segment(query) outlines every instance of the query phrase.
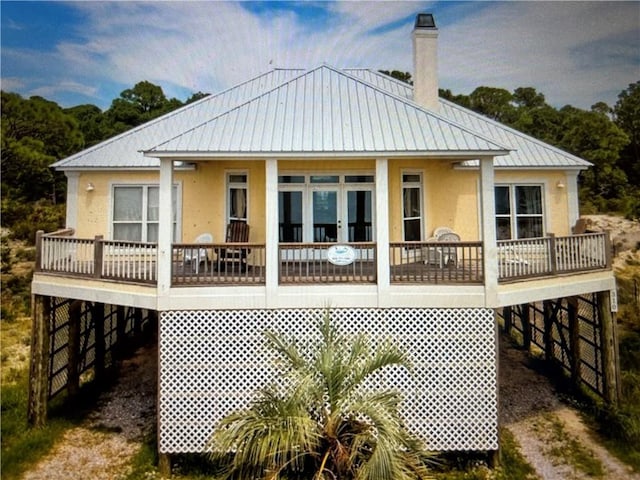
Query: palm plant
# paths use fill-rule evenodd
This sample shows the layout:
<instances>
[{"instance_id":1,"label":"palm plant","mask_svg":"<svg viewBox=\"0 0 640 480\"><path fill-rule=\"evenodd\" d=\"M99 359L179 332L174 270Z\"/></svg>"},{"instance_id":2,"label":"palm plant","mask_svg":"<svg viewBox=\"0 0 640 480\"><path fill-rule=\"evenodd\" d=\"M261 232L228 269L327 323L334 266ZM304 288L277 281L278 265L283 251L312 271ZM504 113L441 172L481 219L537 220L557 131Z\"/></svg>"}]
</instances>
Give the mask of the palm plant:
<instances>
[{"instance_id":1,"label":"palm plant","mask_svg":"<svg viewBox=\"0 0 640 480\"><path fill-rule=\"evenodd\" d=\"M428 470L425 461L429 458L420 441L406 430L399 413L401 395L396 391L374 391L363 387L366 381L386 367L393 366L408 368L407 357L387 339L374 347L366 335L358 335L351 339L333 327L328 310L319 324L320 341L305 355L293 340L287 340L271 332L266 333L269 347L282 359L278 364L285 386L272 385L263 389L247 410L231 414L221 421L209 441L212 457L226 465L227 478L275 480L279 479L348 480L413 480L426 478Z\"/></svg>"}]
</instances>

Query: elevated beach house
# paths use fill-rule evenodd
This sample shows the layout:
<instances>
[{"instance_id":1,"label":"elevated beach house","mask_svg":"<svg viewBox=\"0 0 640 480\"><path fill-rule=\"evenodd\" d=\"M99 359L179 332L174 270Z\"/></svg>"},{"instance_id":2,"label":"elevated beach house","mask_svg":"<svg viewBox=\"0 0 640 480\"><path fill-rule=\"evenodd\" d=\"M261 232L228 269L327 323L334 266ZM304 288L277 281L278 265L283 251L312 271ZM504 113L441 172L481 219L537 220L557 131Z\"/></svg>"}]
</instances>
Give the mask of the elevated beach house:
<instances>
[{"instance_id":1,"label":"elevated beach house","mask_svg":"<svg viewBox=\"0 0 640 480\"><path fill-rule=\"evenodd\" d=\"M573 232L579 218L577 177L590 163L438 97L437 66L437 30L431 14L419 14L412 34L414 53L413 87L369 69L338 69L326 64L305 70L275 69L191 104L64 159L53 166L68 177L66 230L37 235L37 271L33 277L34 327L30 417L36 424L46 416L46 400L64 389L75 392L83 372L94 368L96 376L117 354L118 343L131 332L157 325L159 356L158 443L161 454L201 451L218 418L247 404L255 390L274 379L271 361L263 349L266 328L304 339L328 305L337 323L348 331L393 337L412 357L412 374L390 373L380 384L399 388L406 394L403 409L407 423L433 450L497 450L498 444L497 341L498 315L509 325L520 325L526 340L546 342L549 357L579 352L574 312L590 301L593 327L606 333L610 327L614 283L606 234ZM572 375L582 370L583 380L604 393L616 381L599 367L586 373L583 360L570 357L566 364ZM594 346L607 360L607 344ZM543 316L542 326L534 320L539 311Z\"/></svg>"}]
</instances>

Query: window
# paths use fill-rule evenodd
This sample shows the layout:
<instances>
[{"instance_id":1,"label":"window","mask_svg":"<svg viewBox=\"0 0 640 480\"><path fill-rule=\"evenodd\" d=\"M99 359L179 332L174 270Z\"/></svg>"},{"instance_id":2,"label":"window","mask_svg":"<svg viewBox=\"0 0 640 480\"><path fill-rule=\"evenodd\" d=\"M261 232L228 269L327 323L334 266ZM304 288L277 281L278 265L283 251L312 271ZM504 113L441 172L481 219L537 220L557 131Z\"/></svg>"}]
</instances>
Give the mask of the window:
<instances>
[{"instance_id":1,"label":"window","mask_svg":"<svg viewBox=\"0 0 640 480\"><path fill-rule=\"evenodd\" d=\"M542 200L542 185L500 185L495 187L496 233L498 240L542 237L544 233L544 224Z\"/></svg>"},{"instance_id":2,"label":"window","mask_svg":"<svg viewBox=\"0 0 640 480\"><path fill-rule=\"evenodd\" d=\"M152 242L158 242L159 202L159 187L155 185L115 185L113 189L112 234L114 240ZM177 219L177 186L173 187L173 238L176 239Z\"/></svg>"},{"instance_id":3,"label":"window","mask_svg":"<svg viewBox=\"0 0 640 480\"><path fill-rule=\"evenodd\" d=\"M232 173L227 175L228 195L227 201L228 207L228 222L237 221L241 221L247 223L248 219L247 216L248 206L247 201L248 197L247 192L247 173Z\"/></svg>"},{"instance_id":4,"label":"window","mask_svg":"<svg viewBox=\"0 0 640 480\"><path fill-rule=\"evenodd\" d=\"M402 175L403 228L404 236L404 241L418 241L422 240L422 177L420 173L406 173Z\"/></svg>"}]
</instances>

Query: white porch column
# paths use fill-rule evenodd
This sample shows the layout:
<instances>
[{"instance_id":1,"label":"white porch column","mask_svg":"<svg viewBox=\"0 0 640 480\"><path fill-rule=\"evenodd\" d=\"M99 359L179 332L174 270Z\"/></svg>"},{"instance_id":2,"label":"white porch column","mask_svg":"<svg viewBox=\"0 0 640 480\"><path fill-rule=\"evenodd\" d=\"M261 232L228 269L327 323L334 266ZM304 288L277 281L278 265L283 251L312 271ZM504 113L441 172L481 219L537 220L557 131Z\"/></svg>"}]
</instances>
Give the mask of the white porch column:
<instances>
[{"instance_id":1,"label":"white porch column","mask_svg":"<svg viewBox=\"0 0 640 480\"><path fill-rule=\"evenodd\" d=\"M279 281L279 256L278 245L279 241L278 194L278 163L277 159L269 159L265 161L266 193L265 203L266 259L266 301L268 307L276 305L275 298L277 294L277 290Z\"/></svg>"},{"instance_id":2,"label":"white porch column","mask_svg":"<svg viewBox=\"0 0 640 480\"><path fill-rule=\"evenodd\" d=\"M378 297L378 305L384 304L383 298L388 294L390 284L389 259L389 199L388 176L388 159L384 158L376 159L375 194L375 208L377 255L377 275Z\"/></svg>"},{"instance_id":3,"label":"white porch column","mask_svg":"<svg viewBox=\"0 0 640 480\"><path fill-rule=\"evenodd\" d=\"M493 157L480 158L480 193L481 215L481 231L483 246L483 251L485 295L485 305L488 307L493 307L497 305L498 263L495 224L495 207L494 176Z\"/></svg>"},{"instance_id":4,"label":"white porch column","mask_svg":"<svg viewBox=\"0 0 640 480\"><path fill-rule=\"evenodd\" d=\"M570 229L574 226L580 215L579 208L578 179L578 171L568 171L566 174L566 191L568 202L568 220ZM571 230L568 232L571 233Z\"/></svg>"},{"instance_id":5,"label":"white porch column","mask_svg":"<svg viewBox=\"0 0 640 480\"><path fill-rule=\"evenodd\" d=\"M77 211L79 187L79 182L80 172L65 172L65 176L67 177L66 210L66 222L65 224L66 228L72 228L75 230L77 227ZM91 195L93 192L87 192L87 195Z\"/></svg>"},{"instance_id":6,"label":"white porch column","mask_svg":"<svg viewBox=\"0 0 640 480\"><path fill-rule=\"evenodd\" d=\"M171 272L173 232L173 208L172 204L173 180L173 162L171 159L161 158L160 163L159 196L158 242L157 252L158 295L161 297L168 294L171 286Z\"/></svg>"}]
</instances>

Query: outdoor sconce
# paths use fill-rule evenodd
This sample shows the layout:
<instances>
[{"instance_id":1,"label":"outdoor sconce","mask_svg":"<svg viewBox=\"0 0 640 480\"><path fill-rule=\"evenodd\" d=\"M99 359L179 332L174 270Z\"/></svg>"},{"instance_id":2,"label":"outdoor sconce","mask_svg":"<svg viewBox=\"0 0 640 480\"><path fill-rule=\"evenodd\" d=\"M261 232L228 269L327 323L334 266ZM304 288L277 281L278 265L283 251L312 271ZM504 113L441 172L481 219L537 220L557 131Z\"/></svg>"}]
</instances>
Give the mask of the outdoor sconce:
<instances>
[{"instance_id":1,"label":"outdoor sconce","mask_svg":"<svg viewBox=\"0 0 640 480\"><path fill-rule=\"evenodd\" d=\"M86 187L86 191L89 192L95 191L94 190L95 188L92 182L89 182Z\"/></svg>"},{"instance_id":2,"label":"outdoor sconce","mask_svg":"<svg viewBox=\"0 0 640 480\"><path fill-rule=\"evenodd\" d=\"M559 189L564 189L565 187L565 185L563 181L559 180L556 184L556 187Z\"/></svg>"}]
</instances>

